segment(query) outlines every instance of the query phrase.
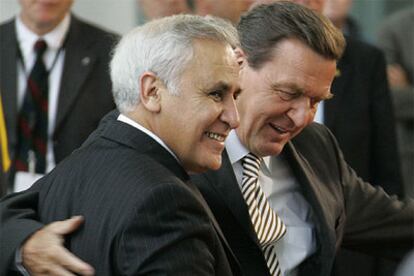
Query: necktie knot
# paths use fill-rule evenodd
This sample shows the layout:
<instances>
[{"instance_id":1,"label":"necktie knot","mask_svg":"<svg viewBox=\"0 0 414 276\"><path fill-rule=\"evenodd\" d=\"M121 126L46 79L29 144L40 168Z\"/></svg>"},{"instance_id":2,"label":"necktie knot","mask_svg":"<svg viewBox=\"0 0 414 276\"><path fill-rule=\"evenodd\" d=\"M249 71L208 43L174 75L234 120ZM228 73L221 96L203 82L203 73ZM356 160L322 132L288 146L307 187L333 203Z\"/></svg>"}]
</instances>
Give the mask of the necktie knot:
<instances>
[{"instance_id":1,"label":"necktie knot","mask_svg":"<svg viewBox=\"0 0 414 276\"><path fill-rule=\"evenodd\" d=\"M256 177L257 179L259 171L261 162L262 162L262 158L259 157L252 153L248 153L242 160L243 172L243 174L249 177Z\"/></svg>"},{"instance_id":2,"label":"necktie knot","mask_svg":"<svg viewBox=\"0 0 414 276\"><path fill-rule=\"evenodd\" d=\"M47 48L47 43L42 39L40 39L36 41L34 45L34 49L36 53L38 56L42 56L46 50Z\"/></svg>"}]
</instances>

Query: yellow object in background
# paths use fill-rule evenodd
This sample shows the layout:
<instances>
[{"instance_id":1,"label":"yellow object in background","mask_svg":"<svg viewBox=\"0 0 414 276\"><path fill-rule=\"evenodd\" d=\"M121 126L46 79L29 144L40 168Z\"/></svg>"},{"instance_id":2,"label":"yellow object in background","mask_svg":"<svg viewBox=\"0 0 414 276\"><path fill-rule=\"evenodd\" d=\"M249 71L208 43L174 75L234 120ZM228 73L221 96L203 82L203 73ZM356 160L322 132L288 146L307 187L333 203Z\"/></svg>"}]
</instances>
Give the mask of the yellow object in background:
<instances>
[{"instance_id":1,"label":"yellow object in background","mask_svg":"<svg viewBox=\"0 0 414 276\"><path fill-rule=\"evenodd\" d=\"M3 110L3 107L1 97L0 99L0 146L2 162L3 168L2 169L4 172L8 171L9 167L10 167L11 163L8 152L8 146L6 128Z\"/></svg>"}]
</instances>

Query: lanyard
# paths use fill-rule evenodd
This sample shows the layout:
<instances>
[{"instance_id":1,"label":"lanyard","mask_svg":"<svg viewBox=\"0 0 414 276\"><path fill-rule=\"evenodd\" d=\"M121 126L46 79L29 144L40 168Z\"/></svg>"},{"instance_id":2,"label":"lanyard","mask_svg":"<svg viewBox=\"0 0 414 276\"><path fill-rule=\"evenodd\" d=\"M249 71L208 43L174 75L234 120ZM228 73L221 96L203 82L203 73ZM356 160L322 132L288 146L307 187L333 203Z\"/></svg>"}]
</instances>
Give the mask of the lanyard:
<instances>
[{"instance_id":1,"label":"lanyard","mask_svg":"<svg viewBox=\"0 0 414 276\"><path fill-rule=\"evenodd\" d=\"M18 51L18 61L21 63L24 75L25 75L26 79L29 79L29 68L27 68L22 54L21 51L20 47L19 46L17 47ZM58 50L49 69L47 71L47 75L49 75L51 71L52 72L55 67L56 64L59 57L63 52L64 47L64 43Z\"/></svg>"}]
</instances>

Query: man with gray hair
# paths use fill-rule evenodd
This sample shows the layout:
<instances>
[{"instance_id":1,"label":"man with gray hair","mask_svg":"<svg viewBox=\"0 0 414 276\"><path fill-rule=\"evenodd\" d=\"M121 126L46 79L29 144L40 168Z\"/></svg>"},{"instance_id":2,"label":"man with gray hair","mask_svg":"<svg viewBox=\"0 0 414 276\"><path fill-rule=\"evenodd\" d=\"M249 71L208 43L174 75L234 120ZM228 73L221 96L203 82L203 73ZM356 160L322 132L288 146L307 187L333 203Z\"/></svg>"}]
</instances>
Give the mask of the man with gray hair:
<instances>
[{"instance_id":1,"label":"man with gray hair","mask_svg":"<svg viewBox=\"0 0 414 276\"><path fill-rule=\"evenodd\" d=\"M239 122L234 100L240 91L238 84L238 66L233 48L238 44L237 33L232 26L217 19L188 15L157 20L135 29L123 37L116 48L110 66L114 98L120 114L117 119L105 124L78 150L37 183L26 194L39 199L39 219L45 223L65 219L77 214L82 214L87 222L80 231L71 236L67 243L67 248L94 266L97 275L239 275L238 266L213 215L197 188L189 180L189 173L198 173L220 168L224 141L230 130L238 126ZM33 225L22 222L17 228L19 233L32 229ZM1 268L12 261L11 256L1 256ZM32 274L51 273L46 269L28 271ZM1 232L12 233L16 228L4 226ZM1 248L7 250L10 242L2 240ZM53 271L54 274L62 275L64 271ZM0 274L9 276L12 272L8 271Z\"/></svg>"}]
</instances>

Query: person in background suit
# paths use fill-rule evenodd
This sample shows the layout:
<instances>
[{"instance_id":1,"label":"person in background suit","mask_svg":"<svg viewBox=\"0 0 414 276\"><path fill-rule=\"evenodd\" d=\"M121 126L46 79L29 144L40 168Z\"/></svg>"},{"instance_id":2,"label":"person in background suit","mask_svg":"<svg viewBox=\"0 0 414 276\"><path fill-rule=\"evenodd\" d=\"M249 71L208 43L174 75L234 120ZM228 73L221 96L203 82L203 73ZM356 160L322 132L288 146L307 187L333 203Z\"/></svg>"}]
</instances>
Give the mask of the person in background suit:
<instances>
[{"instance_id":1,"label":"person in background suit","mask_svg":"<svg viewBox=\"0 0 414 276\"><path fill-rule=\"evenodd\" d=\"M414 35L412 31L412 27L414 23L414 8L403 10L392 15L383 22L378 33L378 45L384 51L387 61L387 73L391 88L394 107L396 114L396 121L401 161L403 170L405 195L414 198L414 174L413 170L414 166Z\"/></svg>"},{"instance_id":2,"label":"person in background suit","mask_svg":"<svg viewBox=\"0 0 414 276\"><path fill-rule=\"evenodd\" d=\"M239 121L234 99L241 93L237 82L239 69L233 49L238 44L237 33L232 25L218 19L187 15L182 15L153 21L135 29L124 36L116 48L110 65L114 99L120 114L117 118L105 124L87 140L85 144L27 191L38 203L41 221L45 223L64 219L77 214L82 214L87 222L67 243L68 248L92 264L97 275L150 275L154 274L205 275L240 275L238 265L218 225L197 188L190 182L188 173L199 173L220 167L224 141L230 130L238 126ZM9 275L10 271L4 271L4 264L13 260L13 255L1 257L1 271ZM10 241L1 240L2 250L10 247ZM20 229L21 233L34 228L28 224ZM5 234L12 229L2 228ZM58 274L60 271L42 271ZM39 271L28 271L34 275Z\"/></svg>"},{"instance_id":3,"label":"person in background suit","mask_svg":"<svg viewBox=\"0 0 414 276\"><path fill-rule=\"evenodd\" d=\"M242 179L242 158L248 151L263 157L259 180L271 208L281 219L286 227L286 234L274 244L277 251L282 275L330 275L336 251L341 246L375 254L399 258L407 251L413 242L414 202L410 200L403 202L389 196L381 189L375 188L361 180L345 161L333 135L323 126L312 122L319 101L330 96L331 83L334 77L336 62L342 51L344 42L342 36L326 19L305 8L291 3L282 2L256 8L243 17L238 27L241 43L238 60L241 65L241 87L243 91L236 101L240 114L240 127L230 133L223 156L223 163L220 170L192 177L212 210L241 266L244 275L269 275L267 264L250 218L247 204L241 191ZM62 235L50 230L51 224L34 233L30 231L12 236L9 232L2 238L14 241L14 247L3 251L12 255L21 244L26 267L34 269L48 264L59 266L70 263L75 266L71 255L63 261L51 256L63 255L58 242L47 243L43 240L62 239ZM36 212L24 193L4 200L0 209L1 215L7 219L2 222L4 226L15 224L22 220L32 223ZM61 225L72 224L67 221L54 223ZM33 234L26 242L22 243L29 234Z\"/></svg>"},{"instance_id":4,"label":"person in background suit","mask_svg":"<svg viewBox=\"0 0 414 276\"><path fill-rule=\"evenodd\" d=\"M2 93L12 166L10 179L15 180L10 184L19 190L26 188L37 178L35 174L27 174L28 167L16 167L17 158L22 146L20 135L22 127L18 123L23 114L28 114L24 107L28 92L26 84L35 62L35 53L33 46L37 40L45 41L47 46L43 59L48 75L47 108L47 137L45 153L46 162L44 170L36 170L39 175L49 171L58 163L80 145L95 128L103 115L114 108L114 104L111 94L111 84L108 72L109 56L112 48L118 37L114 34L103 30L87 23L70 14L70 9L74 0L62 0L50 2L34 0L20 0L21 10L19 15L0 26L0 89Z\"/></svg>"}]
</instances>

